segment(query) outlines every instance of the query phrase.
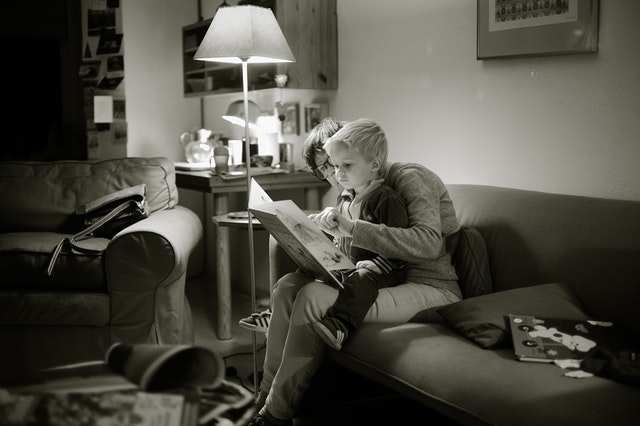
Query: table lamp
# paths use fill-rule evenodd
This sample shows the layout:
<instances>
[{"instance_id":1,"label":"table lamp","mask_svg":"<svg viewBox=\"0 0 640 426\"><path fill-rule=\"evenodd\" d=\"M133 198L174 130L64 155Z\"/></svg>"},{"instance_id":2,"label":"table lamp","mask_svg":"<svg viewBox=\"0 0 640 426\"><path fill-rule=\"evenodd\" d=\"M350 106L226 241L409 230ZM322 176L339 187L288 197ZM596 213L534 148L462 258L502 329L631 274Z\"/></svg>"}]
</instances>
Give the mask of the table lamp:
<instances>
[{"instance_id":1,"label":"table lamp","mask_svg":"<svg viewBox=\"0 0 640 426\"><path fill-rule=\"evenodd\" d=\"M248 75L247 71L249 63L271 63L294 62L294 57L281 30L275 17L270 9L251 5L222 7L218 9L205 35L194 56L196 60L216 62L241 64L243 89L246 164L250 166L249 112L248 89ZM256 311L254 248L252 220L252 215L248 214L248 235L250 270L251 305L252 313ZM251 172L251 167L246 167L247 200L250 200ZM258 390L257 376L257 361L254 355L254 387L256 394ZM256 353L256 332L252 333L253 352Z\"/></svg>"}]
</instances>

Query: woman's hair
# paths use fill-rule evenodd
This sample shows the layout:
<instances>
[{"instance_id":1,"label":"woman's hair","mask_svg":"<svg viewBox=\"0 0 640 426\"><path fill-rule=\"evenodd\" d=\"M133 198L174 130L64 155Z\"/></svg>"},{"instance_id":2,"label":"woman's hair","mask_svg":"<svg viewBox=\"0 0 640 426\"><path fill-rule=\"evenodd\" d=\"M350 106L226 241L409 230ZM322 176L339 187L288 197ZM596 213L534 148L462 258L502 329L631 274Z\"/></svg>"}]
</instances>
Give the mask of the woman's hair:
<instances>
[{"instance_id":1,"label":"woman's hair","mask_svg":"<svg viewBox=\"0 0 640 426\"><path fill-rule=\"evenodd\" d=\"M322 147L326 148L330 144L341 143L350 148L362 156L365 160L370 161L377 159L381 160L382 165L386 163L388 155L388 145L386 136L382 128L375 122L369 119L362 118L346 124L325 142Z\"/></svg>"},{"instance_id":2,"label":"woman's hair","mask_svg":"<svg viewBox=\"0 0 640 426\"><path fill-rule=\"evenodd\" d=\"M335 120L332 118L324 118L314 127L310 131L308 136L304 142L303 149L303 158L310 169L317 167L315 160L316 153L324 153L324 142L345 126L346 122Z\"/></svg>"}]
</instances>

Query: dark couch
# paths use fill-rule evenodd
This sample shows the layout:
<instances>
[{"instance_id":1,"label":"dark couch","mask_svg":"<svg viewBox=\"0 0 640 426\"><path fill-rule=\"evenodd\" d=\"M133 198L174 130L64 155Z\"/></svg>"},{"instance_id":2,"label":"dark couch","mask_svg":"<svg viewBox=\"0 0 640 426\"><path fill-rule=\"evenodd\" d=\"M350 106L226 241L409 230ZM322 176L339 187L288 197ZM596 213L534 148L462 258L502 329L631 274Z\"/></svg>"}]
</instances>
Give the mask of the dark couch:
<instances>
[{"instance_id":1,"label":"dark couch","mask_svg":"<svg viewBox=\"0 0 640 426\"><path fill-rule=\"evenodd\" d=\"M447 185L462 228L454 258L465 300L445 308L423 311L411 322L403 324L366 324L351 337L340 352L329 350L330 360L396 391L462 424L529 425L570 425L637 424L640 413L640 388L598 375L583 379L564 377L565 370L552 364L516 361L505 317L508 313L608 320L625 329L629 346L637 346L640 341L640 202L593 198L478 185ZM292 265L272 253L271 266L274 277L292 269Z\"/></svg>"},{"instance_id":2,"label":"dark couch","mask_svg":"<svg viewBox=\"0 0 640 426\"><path fill-rule=\"evenodd\" d=\"M193 342L192 317L184 291L188 257L202 235L201 221L193 212L179 205L173 162L165 158L123 158L94 162L65 161L53 162L0 162L0 308L0 383L17 380L38 369L63 364L103 358L108 347L115 342L133 343L178 344ZM64 252L58 257L51 277L46 272L52 250L63 237L71 235L83 227L74 220L74 212L77 206L118 190L139 184L146 183L150 216L126 228L110 239L94 239L88 242L93 248L105 249L100 256Z\"/></svg>"}]
</instances>

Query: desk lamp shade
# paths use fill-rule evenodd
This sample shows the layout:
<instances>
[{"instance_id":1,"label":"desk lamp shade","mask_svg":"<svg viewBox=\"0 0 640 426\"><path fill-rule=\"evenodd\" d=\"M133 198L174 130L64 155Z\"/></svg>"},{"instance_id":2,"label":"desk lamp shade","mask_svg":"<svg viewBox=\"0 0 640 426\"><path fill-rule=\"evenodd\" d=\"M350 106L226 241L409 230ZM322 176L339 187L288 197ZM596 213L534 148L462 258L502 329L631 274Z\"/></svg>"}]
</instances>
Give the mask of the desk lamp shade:
<instances>
[{"instance_id":1,"label":"desk lamp shade","mask_svg":"<svg viewBox=\"0 0 640 426\"><path fill-rule=\"evenodd\" d=\"M296 61L276 20L270 9L256 6L248 5L244 6L232 6L219 8L193 59L208 61L230 63L240 63L244 61L251 63L268 63L291 62Z\"/></svg>"},{"instance_id":2,"label":"desk lamp shade","mask_svg":"<svg viewBox=\"0 0 640 426\"><path fill-rule=\"evenodd\" d=\"M245 120L245 113L243 103L243 101L234 101L229 106L226 113L222 118L238 126L244 127L246 123ZM255 123L260 115L259 107L253 102L249 100L248 104L249 108L249 128L253 130L258 130L258 126Z\"/></svg>"}]
</instances>

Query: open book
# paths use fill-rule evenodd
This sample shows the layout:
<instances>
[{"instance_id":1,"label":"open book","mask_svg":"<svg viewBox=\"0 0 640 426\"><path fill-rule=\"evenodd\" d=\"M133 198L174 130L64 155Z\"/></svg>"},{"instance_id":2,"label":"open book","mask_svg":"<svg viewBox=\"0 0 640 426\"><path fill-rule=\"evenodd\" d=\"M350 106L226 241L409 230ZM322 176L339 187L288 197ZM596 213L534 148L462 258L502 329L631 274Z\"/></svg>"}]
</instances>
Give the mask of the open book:
<instances>
[{"instance_id":1,"label":"open book","mask_svg":"<svg viewBox=\"0 0 640 426\"><path fill-rule=\"evenodd\" d=\"M323 231L291 200L273 201L253 178L250 190L249 209L265 228L278 242L287 253L305 273L317 279L342 287L340 272L344 273L355 269L355 265L342 251L337 248Z\"/></svg>"},{"instance_id":2,"label":"open book","mask_svg":"<svg viewBox=\"0 0 640 426\"><path fill-rule=\"evenodd\" d=\"M516 358L521 361L550 362L557 360L580 360L597 347L604 347L610 349L616 349L623 340L619 330L609 322L586 320L576 320L509 314L509 320Z\"/></svg>"}]
</instances>

